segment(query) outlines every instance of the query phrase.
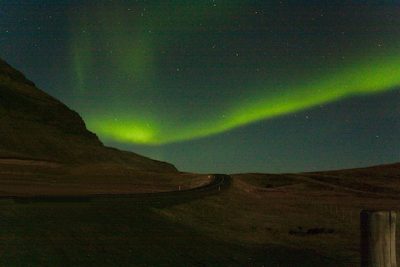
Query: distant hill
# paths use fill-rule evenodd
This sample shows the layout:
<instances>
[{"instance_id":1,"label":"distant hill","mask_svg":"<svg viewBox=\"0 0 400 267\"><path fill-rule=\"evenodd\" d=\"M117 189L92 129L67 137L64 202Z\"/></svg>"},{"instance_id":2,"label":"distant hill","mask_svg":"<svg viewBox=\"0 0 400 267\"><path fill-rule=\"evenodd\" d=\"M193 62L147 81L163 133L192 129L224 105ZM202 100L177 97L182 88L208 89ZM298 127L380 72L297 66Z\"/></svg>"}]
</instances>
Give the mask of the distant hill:
<instances>
[{"instance_id":1,"label":"distant hill","mask_svg":"<svg viewBox=\"0 0 400 267\"><path fill-rule=\"evenodd\" d=\"M266 189L267 188L283 187L296 184L310 184L329 188L341 191L346 191L361 194L368 194L378 196L391 197L400 195L400 163L387 164L361 168L325 171L302 173L272 174L253 173L235 174L234 177L244 182L243 186L248 185Z\"/></svg>"},{"instance_id":2,"label":"distant hill","mask_svg":"<svg viewBox=\"0 0 400 267\"><path fill-rule=\"evenodd\" d=\"M361 168L347 169L341 170L337 170L318 172L312 172L315 174L329 174L333 175L354 176L374 176L382 178L386 177L387 178L400 178L400 163L392 163L390 164L385 164L367 167Z\"/></svg>"},{"instance_id":3,"label":"distant hill","mask_svg":"<svg viewBox=\"0 0 400 267\"><path fill-rule=\"evenodd\" d=\"M104 163L124 166L134 170L158 172L175 172L176 168L170 164L150 159L130 152L126 152L104 146L95 134L87 130L84 122L77 112L70 109L62 103L39 89L21 73L0 59L0 159L25 159L74 164L100 164Z\"/></svg>"}]
</instances>

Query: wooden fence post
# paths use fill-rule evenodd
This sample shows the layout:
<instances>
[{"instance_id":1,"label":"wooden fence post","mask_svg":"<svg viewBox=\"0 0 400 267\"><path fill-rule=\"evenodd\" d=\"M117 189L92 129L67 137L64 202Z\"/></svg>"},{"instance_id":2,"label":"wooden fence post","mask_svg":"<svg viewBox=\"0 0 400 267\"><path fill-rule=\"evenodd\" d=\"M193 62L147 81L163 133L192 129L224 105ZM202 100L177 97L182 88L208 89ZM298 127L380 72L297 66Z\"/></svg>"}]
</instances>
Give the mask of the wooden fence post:
<instances>
[{"instance_id":1,"label":"wooden fence post","mask_svg":"<svg viewBox=\"0 0 400 267\"><path fill-rule=\"evenodd\" d=\"M395 239L396 223L396 212L392 211L379 211L363 210L360 215L361 244L361 267L396 267L396 243Z\"/></svg>"}]
</instances>

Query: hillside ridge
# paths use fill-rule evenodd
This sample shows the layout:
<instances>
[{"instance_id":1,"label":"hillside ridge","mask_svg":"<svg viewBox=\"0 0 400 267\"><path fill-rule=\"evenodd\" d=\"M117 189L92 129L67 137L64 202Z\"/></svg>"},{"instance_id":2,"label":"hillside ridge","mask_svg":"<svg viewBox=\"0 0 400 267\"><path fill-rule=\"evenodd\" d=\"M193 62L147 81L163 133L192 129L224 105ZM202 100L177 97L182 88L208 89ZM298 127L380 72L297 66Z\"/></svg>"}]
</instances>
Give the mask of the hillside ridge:
<instances>
[{"instance_id":1,"label":"hillside ridge","mask_svg":"<svg viewBox=\"0 0 400 267\"><path fill-rule=\"evenodd\" d=\"M0 158L33 159L79 164L104 163L120 164L133 169L150 171L175 172L176 168L171 164L154 160L131 152L122 151L104 146L97 136L87 129L84 121L77 112L69 108L60 101L41 90L21 72L12 67L0 58Z\"/></svg>"}]
</instances>

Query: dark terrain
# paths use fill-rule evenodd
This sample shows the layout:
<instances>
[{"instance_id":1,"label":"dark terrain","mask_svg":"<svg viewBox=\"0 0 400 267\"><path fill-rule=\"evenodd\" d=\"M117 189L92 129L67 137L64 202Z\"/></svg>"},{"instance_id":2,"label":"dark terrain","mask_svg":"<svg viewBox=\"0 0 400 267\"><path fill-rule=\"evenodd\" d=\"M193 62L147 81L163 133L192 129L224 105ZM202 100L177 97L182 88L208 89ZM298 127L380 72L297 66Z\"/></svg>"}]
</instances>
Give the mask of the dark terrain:
<instances>
[{"instance_id":1,"label":"dark terrain","mask_svg":"<svg viewBox=\"0 0 400 267\"><path fill-rule=\"evenodd\" d=\"M195 187L210 181L206 176L179 173L173 165L147 158L131 152L122 151L104 146L94 133L87 130L84 122L77 113L71 110L59 101L40 90L20 72L16 70L0 59L0 196L15 195L56 195L149 192L165 191Z\"/></svg>"},{"instance_id":2,"label":"dark terrain","mask_svg":"<svg viewBox=\"0 0 400 267\"><path fill-rule=\"evenodd\" d=\"M362 209L400 209L400 164L395 164L349 170L293 174L238 174L229 176L219 175L214 176L184 173L180 173L171 164L155 161L132 153L104 147L95 135L87 131L81 118L58 101L38 89L19 72L0 60L0 266L359 266L359 214Z\"/></svg>"},{"instance_id":3,"label":"dark terrain","mask_svg":"<svg viewBox=\"0 0 400 267\"><path fill-rule=\"evenodd\" d=\"M44 161L78 164L99 163L118 164L128 166L132 169L151 171L177 171L174 167L168 163L160 162L129 152L125 152L103 146L97 136L86 129L84 122L77 113L73 111L57 100L35 87L34 83L26 79L24 75L16 70L0 59L0 123L1 127L0 136L0 158L34 159Z\"/></svg>"},{"instance_id":4,"label":"dark terrain","mask_svg":"<svg viewBox=\"0 0 400 267\"><path fill-rule=\"evenodd\" d=\"M396 189L388 194L371 185L379 174L364 176L364 182L359 182L349 190L347 185L342 188L335 179L325 179L322 185L318 177L324 177L330 173L285 175L249 174L233 175L231 181L221 187L212 187L203 191L173 192L162 195L145 194L132 197L100 197L81 202L68 201L64 202L48 200L27 203L6 199L0 201L0 265L7 266L186 266L359 266L359 214L362 209L399 209L400 199L394 195ZM349 173L355 176L345 176L348 183L362 173L368 173L368 169L336 172L342 176ZM400 168L397 164L388 166L393 172L393 179L400 174ZM365 187L372 189L366 192Z\"/></svg>"}]
</instances>

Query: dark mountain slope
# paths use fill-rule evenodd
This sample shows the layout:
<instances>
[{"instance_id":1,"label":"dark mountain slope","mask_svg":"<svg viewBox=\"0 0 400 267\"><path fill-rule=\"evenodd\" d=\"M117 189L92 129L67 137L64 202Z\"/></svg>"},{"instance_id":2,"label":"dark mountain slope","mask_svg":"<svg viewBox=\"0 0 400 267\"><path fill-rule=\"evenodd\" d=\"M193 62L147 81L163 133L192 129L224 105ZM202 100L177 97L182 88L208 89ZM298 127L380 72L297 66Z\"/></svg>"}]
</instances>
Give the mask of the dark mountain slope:
<instances>
[{"instance_id":1,"label":"dark mountain slope","mask_svg":"<svg viewBox=\"0 0 400 267\"><path fill-rule=\"evenodd\" d=\"M78 114L70 109L59 101L40 90L20 72L14 69L5 62L0 59L0 158L8 158L31 159L46 161L54 161L63 163L84 164L103 163L120 164L131 169L162 172L176 171L175 167L167 163L156 161L133 153L120 151L116 149L104 147L95 134L87 130L84 122Z\"/></svg>"}]
</instances>

